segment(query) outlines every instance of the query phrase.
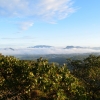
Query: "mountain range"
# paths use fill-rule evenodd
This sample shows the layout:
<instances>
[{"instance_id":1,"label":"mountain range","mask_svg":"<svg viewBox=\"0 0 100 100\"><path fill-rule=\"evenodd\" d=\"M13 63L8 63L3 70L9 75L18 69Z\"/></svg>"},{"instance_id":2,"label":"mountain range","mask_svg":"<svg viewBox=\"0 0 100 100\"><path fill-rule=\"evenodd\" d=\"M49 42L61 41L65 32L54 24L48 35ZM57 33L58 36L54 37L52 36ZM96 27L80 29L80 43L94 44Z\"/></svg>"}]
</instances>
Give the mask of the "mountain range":
<instances>
[{"instance_id":1,"label":"mountain range","mask_svg":"<svg viewBox=\"0 0 100 100\"><path fill-rule=\"evenodd\" d=\"M45 45L35 45L37 46L27 47L30 48L51 48L53 46Z\"/></svg>"}]
</instances>

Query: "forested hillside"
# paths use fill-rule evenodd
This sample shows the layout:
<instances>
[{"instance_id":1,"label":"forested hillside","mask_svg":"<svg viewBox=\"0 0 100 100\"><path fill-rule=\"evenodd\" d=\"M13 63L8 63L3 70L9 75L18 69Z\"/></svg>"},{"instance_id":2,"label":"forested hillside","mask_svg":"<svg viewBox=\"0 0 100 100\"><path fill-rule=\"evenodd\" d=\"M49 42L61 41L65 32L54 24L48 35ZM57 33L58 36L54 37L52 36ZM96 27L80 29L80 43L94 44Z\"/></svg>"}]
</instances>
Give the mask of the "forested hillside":
<instances>
[{"instance_id":1,"label":"forested hillside","mask_svg":"<svg viewBox=\"0 0 100 100\"><path fill-rule=\"evenodd\" d=\"M48 60L42 58L42 57L36 60L37 61L29 60L20 60L12 56L5 56L1 54L0 55L0 100L100 100L100 56L97 56L91 55L88 57L82 60L78 60L66 59L67 64L63 64L62 66L55 63L49 63ZM70 66L72 70L67 69L69 68Z\"/></svg>"}]
</instances>

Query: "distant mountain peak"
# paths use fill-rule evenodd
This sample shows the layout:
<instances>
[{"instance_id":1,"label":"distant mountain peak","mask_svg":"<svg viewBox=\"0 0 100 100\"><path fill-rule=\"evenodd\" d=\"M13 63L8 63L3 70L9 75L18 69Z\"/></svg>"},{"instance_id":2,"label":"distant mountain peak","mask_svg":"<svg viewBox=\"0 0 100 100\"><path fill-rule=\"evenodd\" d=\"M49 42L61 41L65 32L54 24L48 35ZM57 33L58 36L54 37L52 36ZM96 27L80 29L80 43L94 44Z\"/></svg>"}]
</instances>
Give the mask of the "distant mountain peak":
<instances>
[{"instance_id":1,"label":"distant mountain peak","mask_svg":"<svg viewBox=\"0 0 100 100\"><path fill-rule=\"evenodd\" d=\"M32 47L27 47L30 48L51 48L53 46L45 45L37 45Z\"/></svg>"},{"instance_id":2,"label":"distant mountain peak","mask_svg":"<svg viewBox=\"0 0 100 100\"><path fill-rule=\"evenodd\" d=\"M68 49L79 48L84 48L80 46L68 46L64 49Z\"/></svg>"},{"instance_id":3,"label":"distant mountain peak","mask_svg":"<svg viewBox=\"0 0 100 100\"><path fill-rule=\"evenodd\" d=\"M3 50L10 50L14 51L14 49L12 48L6 48Z\"/></svg>"}]
</instances>

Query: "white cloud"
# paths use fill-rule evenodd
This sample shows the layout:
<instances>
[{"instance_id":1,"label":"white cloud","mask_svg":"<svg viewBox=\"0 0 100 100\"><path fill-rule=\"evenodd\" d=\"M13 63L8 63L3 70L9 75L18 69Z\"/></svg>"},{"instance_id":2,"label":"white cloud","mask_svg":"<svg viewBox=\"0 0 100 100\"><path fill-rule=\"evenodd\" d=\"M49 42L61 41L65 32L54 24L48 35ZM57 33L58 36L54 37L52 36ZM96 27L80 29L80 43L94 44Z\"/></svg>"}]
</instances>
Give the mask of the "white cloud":
<instances>
[{"instance_id":1,"label":"white cloud","mask_svg":"<svg viewBox=\"0 0 100 100\"><path fill-rule=\"evenodd\" d=\"M38 4L39 10L40 11L36 14L43 16L41 17L48 19L54 18L61 19L66 18L69 14L74 12L75 11L72 7L72 3L71 0L40 0L42 1Z\"/></svg>"},{"instance_id":2,"label":"white cloud","mask_svg":"<svg viewBox=\"0 0 100 100\"><path fill-rule=\"evenodd\" d=\"M25 21L27 22L22 22L19 24L19 28L22 30L26 30L30 27L32 27L34 23L30 21Z\"/></svg>"},{"instance_id":3,"label":"white cloud","mask_svg":"<svg viewBox=\"0 0 100 100\"><path fill-rule=\"evenodd\" d=\"M22 16L24 14L25 15L28 10L28 4L27 0L0 0L0 9L1 7L0 11L0 15L3 16L9 16L11 17L16 16L14 17Z\"/></svg>"},{"instance_id":4,"label":"white cloud","mask_svg":"<svg viewBox=\"0 0 100 100\"><path fill-rule=\"evenodd\" d=\"M58 20L66 18L69 14L73 13L76 10L71 6L73 5L72 0L0 0L0 16L13 17L20 17L18 18L22 17L20 18L31 17L32 19L36 18L42 20L50 21L54 20ZM26 29L24 26L23 29L25 28Z\"/></svg>"},{"instance_id":5,"label":"white cloud","mask_svg":"<svg viewBox=\"0 0 100 100\"><path fill-rule=\"evenodd\" d=\"M52 21L48 23L52 24L56 24L58 23L54 21Z\"/></svg>"}]
</instances>

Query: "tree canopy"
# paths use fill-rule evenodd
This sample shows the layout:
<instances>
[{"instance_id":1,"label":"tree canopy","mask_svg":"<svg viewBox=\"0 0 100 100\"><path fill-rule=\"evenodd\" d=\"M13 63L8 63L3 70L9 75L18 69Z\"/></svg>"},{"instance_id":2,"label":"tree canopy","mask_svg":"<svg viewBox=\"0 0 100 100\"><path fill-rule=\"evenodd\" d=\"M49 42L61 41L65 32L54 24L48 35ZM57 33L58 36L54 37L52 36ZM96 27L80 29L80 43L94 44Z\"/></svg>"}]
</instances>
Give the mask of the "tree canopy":
<instances>
[{"instance_id":1,"label":"tree canopy","mask_svg":"<svg viewBox=\"0 0 100 100\"><path fill-rule=\"evenodd\" d=\"M8 56L0 55L0 100L9 100L7 99L14 100L59 100L99 100L100 98L99 93L100 95L100 57L94 56L90 56L87 58L83 60L69 60L69 62L67 65L65 64L61 66L54 63L49 63L48 60L41 58L37 59L37 61L27 60L20 60L12 56ZM72 66L73 68L73 70L71 72L68 68L68 66Z\"/></svg>"}]
</instances>

